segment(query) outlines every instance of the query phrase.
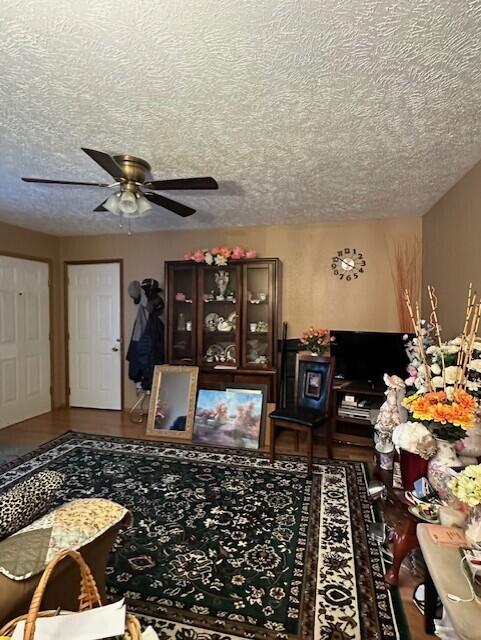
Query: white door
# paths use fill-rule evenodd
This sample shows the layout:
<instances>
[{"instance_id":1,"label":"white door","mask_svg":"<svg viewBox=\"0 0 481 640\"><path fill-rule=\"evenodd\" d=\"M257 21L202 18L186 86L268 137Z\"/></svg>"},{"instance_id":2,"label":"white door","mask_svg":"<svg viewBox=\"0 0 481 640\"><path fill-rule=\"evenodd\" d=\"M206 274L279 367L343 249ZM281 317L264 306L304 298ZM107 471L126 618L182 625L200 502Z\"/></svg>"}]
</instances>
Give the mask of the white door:
<instances>
[{"instance_id":1,"label":"white door","mask_svg":"<svg viewBox=\"0 0 481 640\"><path fill-rule=\"evenodd\" d=\"M49 269L47 263L0 256L0 428L51 411L50 329L49 324Z\"/></svg>"},{"instance_id":2,"label":"white door","mask_svg":"<svg viewBox=\"0 0 481 640\"><path fill-rule=\"evenodd\" d=\"M68 264L68 325L70 406L121 410L121 348L120 263L105 263L103 264Z\"/></svg>"}]
</instances>

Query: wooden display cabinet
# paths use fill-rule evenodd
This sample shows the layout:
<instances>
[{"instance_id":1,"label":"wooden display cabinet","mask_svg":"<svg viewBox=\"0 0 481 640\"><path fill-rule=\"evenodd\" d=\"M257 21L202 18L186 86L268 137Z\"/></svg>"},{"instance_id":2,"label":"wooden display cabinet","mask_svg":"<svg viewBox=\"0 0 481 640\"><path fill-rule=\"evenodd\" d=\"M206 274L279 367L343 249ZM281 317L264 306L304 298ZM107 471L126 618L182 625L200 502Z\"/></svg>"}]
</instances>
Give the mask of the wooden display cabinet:
<instances>
[{"instance_id":1,"label":"wooden display cabinet","mask_svg":"<svg viewBox=\"0 0 481 640\"><path fill-rule=\"evenodd\" d=\"M281 265L277 258L257 259L235 260L224 266L215 266L189 261L168 261L165 268L167 359L169 364L197 365L200 369L199 388L222 388L228 383L266 384L268 389L268 402L275 402L276 394L278 325L279 321Z\"/></svg>"}]
</instances>

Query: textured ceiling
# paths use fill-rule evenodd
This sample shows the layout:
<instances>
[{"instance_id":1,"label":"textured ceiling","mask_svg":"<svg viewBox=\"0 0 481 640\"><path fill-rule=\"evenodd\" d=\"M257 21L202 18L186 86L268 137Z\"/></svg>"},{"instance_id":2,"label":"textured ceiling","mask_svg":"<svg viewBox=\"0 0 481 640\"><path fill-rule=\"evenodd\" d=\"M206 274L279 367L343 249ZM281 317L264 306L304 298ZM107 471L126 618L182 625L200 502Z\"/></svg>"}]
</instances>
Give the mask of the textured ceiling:
<instances>
[{"instance_id":1,"label":"textured ceiling","mask_svg":"<svg viewBox=\"0 0 481 640\"><path fill-rule=\"evenodd\" d=\"M422 214L481 157L481 0L191 0L1 0L0 7L0 220L60 235L119 231L116 217L91 211L105 197L103 189L39 186L20 182L22 176L105 181L107 175L79 150L82 145L114 153L130 153L148 159L157 178L214 175L222 186L218 193L174 196L199 210L191 219L182 219L159 208L135 226L139 230L304 222Z\"/></svg>"}]
</instances>

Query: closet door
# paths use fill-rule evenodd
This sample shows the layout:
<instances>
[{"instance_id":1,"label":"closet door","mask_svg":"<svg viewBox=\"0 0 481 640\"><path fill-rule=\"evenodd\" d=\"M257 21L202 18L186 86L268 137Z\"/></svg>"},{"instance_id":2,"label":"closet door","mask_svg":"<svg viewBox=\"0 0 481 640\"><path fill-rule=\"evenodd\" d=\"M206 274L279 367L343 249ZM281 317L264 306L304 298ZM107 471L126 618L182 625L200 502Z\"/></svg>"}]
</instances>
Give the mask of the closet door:
<instances>
[{"instance_id":1,"label":"closet door","mask_svg":"<svg viewBox=\"0 0 481 640\"><path fill-rule=\"evenodd\" d=\"M47 263L0 256L0 428L19 422L51 410L50 336L49 317L49 269Z\"/></svg>"},{"instance_id":2,"label":"closet door","mask_svg":"<svg viewBox=\"0 0 481 640\"><path fill-rule=\"evenodd\" d=\"M121 285L120 263L67 264L68 334L69 387L69 405L74 407L122 410L121 390L122 385L121 314L120 290Z\"/></svg>"}]
</instances>

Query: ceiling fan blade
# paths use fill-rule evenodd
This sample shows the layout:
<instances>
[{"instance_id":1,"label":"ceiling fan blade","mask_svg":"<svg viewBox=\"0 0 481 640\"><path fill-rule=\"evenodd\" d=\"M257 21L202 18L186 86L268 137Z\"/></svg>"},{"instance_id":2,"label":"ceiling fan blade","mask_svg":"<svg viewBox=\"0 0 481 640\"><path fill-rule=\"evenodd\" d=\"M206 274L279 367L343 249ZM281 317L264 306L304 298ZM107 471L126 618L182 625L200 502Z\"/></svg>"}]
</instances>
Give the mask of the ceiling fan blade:
<instances>
[{"instance_id":1,"label":"ceiling fan blade","mask_svg":"<svg viewBox=\"0 0 481 640\"><path fill-rule=\"evenodd\" d=\"M84 152L98 164L117 181L127 180L128 178L123 172L121 168L117 163L109 154L99 151L86 148L81 148Z\"/></svg>"},{"instance_id":2,"label":"ceiling fan blade","mask_svg":"<svg viewBox=\"0 0 481 640\"><path fill-rule=\"evenodd\" d=\"M148 181L143 184L150 189L159 190L185 190L208 189L218 189L218 184L214 178L210 177L196 177L198 178L175 179L166 180Z\"/></svg>"},{"instance_id":3,"label":"ceiling fan blade","mask_svg":"<svg viewBox=\"0 0 481 640\"><path fill-rule=\"evenodd\" d=\"M93 211L96 212L101 212L108 211L103 205L107 202L107 198L106 200L97 206Z\"/></svg>"},{"instance_id":4,"label":"ceiling fan blade","mask_svg":"<svg viewBox=\"0 0 481 640\"><path fill-rule=\"evenodd\" d=\"M188 217L195 213L196 210L183 204L170 199L163 196L159 194L144 192L143 195L150 201L183 217Z\"/></svg>"},{"instance_id":5,"label":"ceiling fan blade","mask_svg":"<svg viewBox=\"0 0 481 640\"><path fill-rule=\"evenodd\" d=\"M110 186L106 183L81 182L73 181L68 181L45 179L33 178L29 178L21 177L22 181L33 183L56 184L70 185L77 186L87 186L106 187Z\"/></svg>"}]
</instances>

